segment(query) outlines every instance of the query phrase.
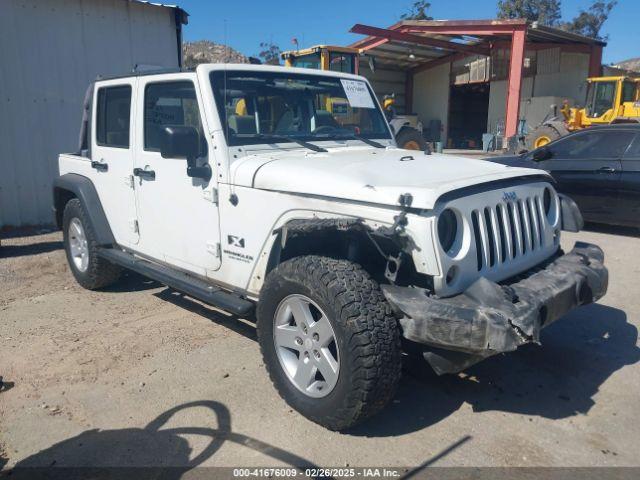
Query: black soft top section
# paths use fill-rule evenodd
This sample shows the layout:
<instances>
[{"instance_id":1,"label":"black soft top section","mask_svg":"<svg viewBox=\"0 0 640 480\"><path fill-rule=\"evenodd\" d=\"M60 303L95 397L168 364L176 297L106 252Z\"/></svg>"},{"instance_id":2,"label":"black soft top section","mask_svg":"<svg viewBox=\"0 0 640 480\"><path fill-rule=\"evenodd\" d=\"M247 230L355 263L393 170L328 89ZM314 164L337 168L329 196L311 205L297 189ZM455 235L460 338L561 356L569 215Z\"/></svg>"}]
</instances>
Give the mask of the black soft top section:
<instances>
[{"instance_id":1,"label":"black soft top section","mask_svg":"<svg viewBox=\"0 0 640 480\"><path fill-rule=\"evenodd\" d=\"M78 151L75 154L89 158L91 155L90 128L91 116L92 118L91 111L92 107L95 82L91 82L88 86L85 95L83 105L83 109L79 139Z\"/></svg>"}]
</instances>

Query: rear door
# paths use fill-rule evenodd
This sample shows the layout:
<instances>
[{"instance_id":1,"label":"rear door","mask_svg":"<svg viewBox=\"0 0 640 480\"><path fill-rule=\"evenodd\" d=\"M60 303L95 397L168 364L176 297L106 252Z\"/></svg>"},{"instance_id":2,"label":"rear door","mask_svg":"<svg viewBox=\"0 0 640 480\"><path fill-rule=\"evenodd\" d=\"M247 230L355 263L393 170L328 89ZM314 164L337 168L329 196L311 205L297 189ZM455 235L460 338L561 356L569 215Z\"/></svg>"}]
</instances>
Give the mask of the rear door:
<instances>
[{"instance_id":1,"label":"rear door","mask_svg":"<svg viewBox=\"0 0 640 480\"><path fill-rule=\"evenodd\" d=\"M618 194L621 170L621 158L633 137L633 133L622 130L593 129L575 134L551 144L549 148L552 153L552 158L544 162L539 166L551 172L558 184L558 190L575 200L586 220L607 223L609 217L616 212L618 201Z\"/></svg>"},{"instance_id":2,"label":"rear door","mask_svg":"<svg viewBox=\"0 0 640 480\"><path fill-rule=\"evenodd\" d=\"M619 197L619 210L618 215L619 223L632 226L640 227L640 134L638 134L624 156L622 162L622 169L620 178Z\"/></svg>"},{"instance_id":3,"label":"rear door","mask_svg":"<svg viewBox=\"0 0 640 480\"><path fill-rule=\"evenodd\" d=\"M206 276L220 267L219 223L216 182L218 176L215 170L214 149L206 135L202 118L203 106L195 74L169 74L158 77L139 77L137 107L140 114L136 123L137 145L134 164L136 174L135 178L140 231L139 252L191 272ZM160 153L162 133L165 126L190 126L197 130L200 140L199 164L209 163L214 169L212 179L208 182L202 179L188 177L187 172L187 163L186 159L163 158Z\"/></svg>"},{"instance_id":4,"label":"rear door","mask_svg":"<svg viewBox=\"0 0 640 480\"><path fill-rule=\"evenodd\" d=\"M98 193L102 205L117 243L124 246L135 245L138 240L138 233L136 207L132 178L134 133L131 120L134 116L136 78L116 79L99 83L94 93L91 129L92 146L91 151L92 179Z\"/></svg>"}]
</instances>

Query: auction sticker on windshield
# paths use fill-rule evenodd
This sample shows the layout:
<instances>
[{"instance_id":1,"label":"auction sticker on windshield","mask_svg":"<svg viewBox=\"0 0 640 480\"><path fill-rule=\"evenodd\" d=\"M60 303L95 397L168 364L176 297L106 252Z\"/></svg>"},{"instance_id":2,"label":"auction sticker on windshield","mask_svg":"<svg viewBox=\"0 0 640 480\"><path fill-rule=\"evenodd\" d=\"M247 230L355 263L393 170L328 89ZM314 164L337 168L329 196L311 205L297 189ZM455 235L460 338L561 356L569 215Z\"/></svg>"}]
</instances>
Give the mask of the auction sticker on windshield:
<instances>
[{"instance_id":1,"label":"auction sticker on windshield","mask_svg":"<svg viewBox=\"0 0 640 480\"><path fill-rule=\"evenodd\" d=\"M361 81L353 80L341 79L341 82L347 97L347 99L351 107L356 108L375 108L373 101L365 82Z\"/></svg>"}]
</instances>

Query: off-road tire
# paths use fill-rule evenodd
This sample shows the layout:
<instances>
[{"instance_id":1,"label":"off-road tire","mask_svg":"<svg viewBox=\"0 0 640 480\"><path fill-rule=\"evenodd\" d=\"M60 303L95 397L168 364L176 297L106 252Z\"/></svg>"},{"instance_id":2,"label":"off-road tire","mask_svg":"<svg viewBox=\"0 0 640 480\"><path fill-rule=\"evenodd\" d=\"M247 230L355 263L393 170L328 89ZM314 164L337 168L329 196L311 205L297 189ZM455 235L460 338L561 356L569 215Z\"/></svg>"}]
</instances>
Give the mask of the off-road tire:
<instances>
[{"instance_id":1,"label":"off-road tire","mask_svg":"<svg viewBox=\"0 0 640 480\"><path fill-rule=\"evenodd\" d=\"M69 201L64 208L63 217L63 237L65 250L70 270L78 283L83 287L90 290L101 289L114 283L119 279L122 268L109 262L97 255L98 243L88 214L79 199L75 198ZM88 261L88 268L83 272L77 268L72 258L69 241L69 225L74 218L78 219L82 225L87 239L89 260Z\"/></svg>"},{"instance_id":2,"label":"off-road tire","mask_svg":"<svg viewBox=\"0 0 640 480\"><path fill-rule=\"evenodd\" d=\"M276 389L288 404L307 418L331 430L345 430L381 411L395 395L401 374L401 359L400 336L398 323L379 287L361 267L349 261L318 256L302 256L284 262L269 273L262 289L257 310L257 325L258 339L267 370ZM294 294L301 294L312 300L326 313L333 329L340 354L340 369L336 385L326 397L312 398L303 393L289 380L279 362L274 341L274 318L280 303L283 299Z\"/></svg>"},{"instance_id":3,"label":"off-road tire","mask_svg":"<svg viewBox=\"0 0 640 480\"><path fill-rule=\"evenodd\" d=\"M543 137L547 138L551 142L561 137L561 133L553 127L548 125L541 125L528 134L527 135L525 141L527 150L531 151L536 149L536 142L539 138Z\"/></svg>"},{"instance_id":4,"label":"off-road tire","mask_svg":"<svg viewBox=\"0 0 640 480\"><path fill-rule=\"evenodd\" d=\"M426 151L428 147L426 141L421 133L417 130L413 128L404 128L397 134L396 138L396 142L399 148L404 149L416 150L421 151Z\"/></svg>"}]
</instances>

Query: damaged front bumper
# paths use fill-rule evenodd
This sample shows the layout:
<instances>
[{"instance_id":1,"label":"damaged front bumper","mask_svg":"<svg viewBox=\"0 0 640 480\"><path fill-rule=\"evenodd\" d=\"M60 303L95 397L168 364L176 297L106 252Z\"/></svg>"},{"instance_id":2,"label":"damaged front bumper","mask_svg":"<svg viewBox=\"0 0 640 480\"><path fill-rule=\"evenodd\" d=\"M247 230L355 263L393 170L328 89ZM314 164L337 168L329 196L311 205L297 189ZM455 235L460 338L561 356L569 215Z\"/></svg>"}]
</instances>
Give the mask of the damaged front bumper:
<instances>
[{"instance_id":1,"label":"damaged front bumper","mask_svg":"<svg viewBox=\"0 0 640 480\"><path fill-rule=\"evenodd\" d=\"M399 315L405 339L435 347L423 355L438 374L459 372L483 359L498 353L512 351L526 343L539 343L540 330L576 307L596 301L606 293L608 282L608 273L603 264L604 256L602 249L594 245L578 242L571 252L557 257L543 267L539 266L510 283L506 282L499 284L482 277L460 294L449 298L435 298L429 296L428 291L416 288L387 285L382 287L385 296Z\"/></svg>"}]
</instances>

